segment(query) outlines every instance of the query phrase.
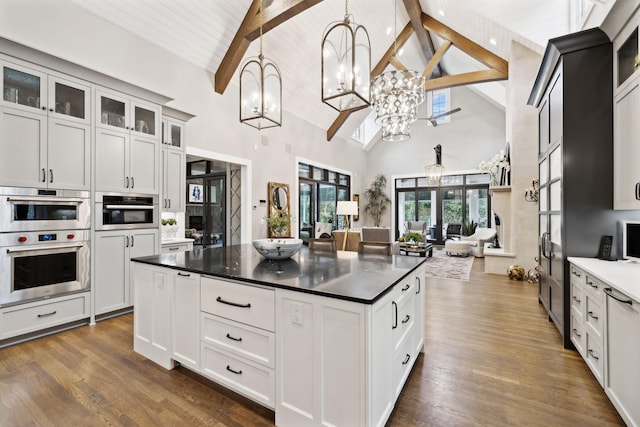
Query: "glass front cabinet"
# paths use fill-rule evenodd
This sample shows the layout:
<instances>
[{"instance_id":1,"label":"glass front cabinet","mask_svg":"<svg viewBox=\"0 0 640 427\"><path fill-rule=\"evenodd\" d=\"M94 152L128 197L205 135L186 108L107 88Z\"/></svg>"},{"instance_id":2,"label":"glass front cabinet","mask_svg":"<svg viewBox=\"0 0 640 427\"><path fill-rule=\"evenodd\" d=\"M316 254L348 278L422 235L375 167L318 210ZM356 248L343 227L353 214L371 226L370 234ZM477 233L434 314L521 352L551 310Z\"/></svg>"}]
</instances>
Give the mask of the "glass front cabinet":
<instances>
[{"instance_id":1,"label":"glass front cabinet","mask_svg":"<svg viewBox=\"0 0 640 427\"><path fill-rule=\"evenodd\" d=\"M96 122L97 126L114 129L119 129L139 136L155 138L160 135L160 113L159 108L151 104L148 104L141 100L116 93L100 91L96 91L97 97L97 113Z\"/></svg>"}]
</instances>

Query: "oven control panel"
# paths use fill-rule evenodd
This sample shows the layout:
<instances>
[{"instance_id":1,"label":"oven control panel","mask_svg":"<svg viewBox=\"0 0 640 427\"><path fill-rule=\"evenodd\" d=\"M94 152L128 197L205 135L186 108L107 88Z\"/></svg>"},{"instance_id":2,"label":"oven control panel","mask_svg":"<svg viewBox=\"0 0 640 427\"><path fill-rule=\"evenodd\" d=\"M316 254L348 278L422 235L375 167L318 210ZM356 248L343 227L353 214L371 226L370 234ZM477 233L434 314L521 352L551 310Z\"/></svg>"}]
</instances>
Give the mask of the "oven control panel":
<instances>
[{"instance_id":1,"label":"oven control panel","mask_svg":"<svg viewBox=\"0 0 640 427\"><path fill-rule=\"evenodd\" d=\"M58 244L66 242L77 242L88 241L90 236L90 230L61 230L54 233L50 232L28 232L6 233L0 233L0 248L13 246L32 245L36 244L40 245L53 244Z\"/></svg>"},{"instance_id":2,"label":"oven control panel","mask_svg":"<svg viewBox=\"0 0 640 427\"><path fill-rule=\"evenodd\" d=\"M50 234L39 234L38 237L38 241L42 242L53 241L57 240L57 234L53 233L48 233Z\"/></svg>"}]
</instances>

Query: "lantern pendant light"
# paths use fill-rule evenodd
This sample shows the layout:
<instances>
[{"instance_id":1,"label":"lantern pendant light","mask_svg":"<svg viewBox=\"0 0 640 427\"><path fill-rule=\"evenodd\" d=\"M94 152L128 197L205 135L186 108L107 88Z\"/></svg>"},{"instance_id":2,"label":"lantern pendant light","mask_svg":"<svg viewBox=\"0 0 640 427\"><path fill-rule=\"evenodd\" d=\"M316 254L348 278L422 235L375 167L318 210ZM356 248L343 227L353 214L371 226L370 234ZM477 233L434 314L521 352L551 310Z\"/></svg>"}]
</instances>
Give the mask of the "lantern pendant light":
<instances>
[{"instance_id":1,"label":"lantern pendant light","mask_svg":"<svg viewBox=\"0 0 640 427\"><path fill-rule=\"evenodd\" d=\"M321 51L322 101L338 111L355 111L370 106L370 78L371 68L370 41L366 28L361 25L357 25L348 11L348 0L345 0L345 15L343 20L329 24L323 36Z\"/></svg>"},{"instance_id":2,"label":"lantern pendant light","mask_svg":"<svg viewBox=\"0 0 640 427\"><path fill-rule=\"evenodd\" d=\"M442 163L442 148L439 143L434 149L436 154L436 163L434 164L425 166L425 172L427 180L428 185L438 186L442 184L442 179L445 169Z\"/></svg>"},{"instance_id":3,"label":"lantern pendant light","mask_svg":"<svg viewBox=\"0 0 640 427\"><path fill-rule=\"evenodd\" d=\"M263 1L260 0L260 12L259 16L260 40L259 56L250 58L241 66L240 79L240 122L261 130L267 128L281 126L282 118L282 83L279 68L274 62L263 56L262 42L263 30Z\"/></svg>"}]
</instances>

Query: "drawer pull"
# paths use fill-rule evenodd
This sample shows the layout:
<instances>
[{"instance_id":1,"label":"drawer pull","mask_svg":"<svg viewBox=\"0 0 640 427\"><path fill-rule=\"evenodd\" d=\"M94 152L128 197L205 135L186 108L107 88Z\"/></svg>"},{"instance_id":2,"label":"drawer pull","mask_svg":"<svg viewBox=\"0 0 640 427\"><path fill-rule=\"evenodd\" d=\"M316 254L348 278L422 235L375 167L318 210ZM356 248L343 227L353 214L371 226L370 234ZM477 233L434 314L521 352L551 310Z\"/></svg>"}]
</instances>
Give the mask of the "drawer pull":
<instances>
[{"instance_id":1,"label":"drawer pull","mask_svg":"<svg viewBox=\"0 0 640 427\"><path fill-rule=\"evenodd\" d=\"M596 289L598 289L598 286L593 283L594 282L588 281L587 284L588 285L593 288Z\"/></svg>"},{"instance_id":2,"label":"drawer pull","mask_svg":"<svg viewBox=\"0 0 640 427\"><path fill-rule=\"evenodd\" d=\"M416 294L419 294L421 291L421 279L418 277L416 277L417 283L417 287Z\"/></svg>"},{"instance_id":3,"label":"drawer pull","mask_svg":"<svg viewBox=\"0 0 640 427\"><path fill-rule=\"evenodd\" d=\"M588 315L593 318L593 319L598 320L598 316L594 315L595 314L591 311L588 311Z\"/></svg>"},{"instance_id":4,"label":"drawer pull","mask_svg":"<svg viewBox=\"0 0 640 427\"><path fill-rule=\"evenodd\" d=\"M572 298L575 302L580 303L581 303L581 300L579 299L575 296L572 297Z\"/></svg>"},{"instance_id":5,"label":"drawer pull","mask_svg":"<svg viewBox=\"0 0 640 427\"><path fill-rule=\"evenodd\" d=\"M241 342L242 341L242 337L238 337L238 338L231 336L228 332L226 335L227 338L237 342Z\"/></svg>"},{"instance_id":6,"label":"drawer pull","mask_svg":"<svg viewBox=\"0 0 640 427\"><path fill-rule=\"evenodd\" d=\"M180 249L179 247L173 247L169 248L169 251L176 251Z\"/></svg>"},{"instance_id":7,"label":"drawer pull","mask_svg":"<svg viewBox=\"0 0 640 427\"><path fill-rule=\"evenodd\" d=\"M190 275L191 274L187 273L178 272L177 274L179 275L177 276L190 277Z\"/></svg>"},{"instance_id":8,"label":"drawer pull","mask_svg":"<svg viewBox=\"0 0 640 427\"><path fill-rule=\"evenodd\" d=\"M599 356L598 356L594 353L592 349L589 349L588 352L589 356L590 356L596 360L599 360Z\"/></svg>"},{"instance_id":9,"label":"drawer pull","mask_svg":"<svg viewBox=\"0 0 640 427\"><path fill-rule=\"evenodd\" d=\"M403 324L407 324L405 323L409 322L410 318L410 317L411 316L407 315L406 316L402 321Z\"/></svg>"},{"instance_id":10,"label":"drawer pull","mask_svg":"<svg viewBox=\"0 0 640 427\"><path fill-rule=\"evenodd\" d=\"M574 271L571 273L577 277L581 277L581 274L575 271Z\"/></svg>"},{"instance_id":11,"label":"drawer pull","mask_svg":"<svg viewBox=\"0 0 640 427\"><path fill-rule=\"evenodd\" d=\"M578 331L578 330L574 328L573 331L574 335L578 337L579 339L581 336L581 335Z\"/></svg>"},{"instance_id":12,"label":"drawer pull","mask_svg":"<svg viewBox=\"0 0 640 427\"><path fill-rule=\"evenodd\" d=\"M392 329L396 329L398 326L398 322L397 324L398 318L398 310L397 303L394 301L392 301L392 306L394 310L394 322L392 326Z\"/></svg>"},{"instance_id":13,"label":"drawer pull","mask_svg":"<svg viewBox=\"0 0 640 427\"><path fill-rule=\"evenodd\" d=\"M244 304L236 303L228 301L223 300L219 295L216 300L218 302L236 307L245 308L250 308L251 306L251 304L250 303Z\"/></svg>"},{"instance_id":14,"label":"drawer pull","mask_svg":"<svg viewBox=\"0 0 640 427\"><path fill-rule=\"evenodd\" d=\"M411 357L409 354L406 354L404 361L403 360L402 365L406 365L409 361Z\"/></svg>"},{"instance_id":15,"label":"drawer pull","mask_svg":"<svg viewBox=\"0 0 640 427\"><path fill-rule=\"evenodd\" d=\"M410 287L409 283L408 285L407 283L402 289L403 292L408 290Z\"/></svg>"},{"instance_id":16,"label":"drawer pull","mask_svg":"<svg viewBox=\"0 0 640 427\"><path fill-rule=\"evenodd\" d=\"M37 317L40 318L52 316L56 314L57 312L57 310L54 310L53 312L42 314L38 314Z\"/></svg>"},{"instance_id":17,"label":"drawer pull","mask_svg":"<svg viewBox=\"0 0 640 427\"><path fill-rule=\"evenodd\" d=\"M633 305L633 301L630 299L624 299L616 296L613 292L612 288L603 288L604 292L609 296L618 301L629 305Z\"/></svg>"},{"instance_id":18,"label":"drawer pull","mask_svg":"<svg viewBox=\"0 0 640 427\"><path fill-rule=\"evenodd\" d=\"M237 371L232 369L228 364L226 367L226 370L233 373L237 375L242 375L242 371L241 370Z\"/></svg>"}]
</instances>

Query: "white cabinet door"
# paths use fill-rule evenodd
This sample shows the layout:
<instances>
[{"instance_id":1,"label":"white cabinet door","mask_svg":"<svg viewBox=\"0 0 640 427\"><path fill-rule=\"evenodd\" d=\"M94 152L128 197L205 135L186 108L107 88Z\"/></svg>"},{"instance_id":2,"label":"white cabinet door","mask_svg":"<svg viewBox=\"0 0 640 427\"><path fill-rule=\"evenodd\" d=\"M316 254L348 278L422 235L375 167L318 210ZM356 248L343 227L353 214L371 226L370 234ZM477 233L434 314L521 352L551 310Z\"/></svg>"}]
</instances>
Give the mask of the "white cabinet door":
<instances>
[{"instance_id":1,"label":"white cabinet door","mask_svg":"<svg viewBox=\"0 0 640 427\"><path fill-rule=\"evenodd\" d=\"M132 135L129 140L130 144L128 152L129 164L128 176L130 177L130 183L129 190L136 193L153 194L159 194L159 146L158 141L143 137Z\"/></svg>"},{"instance_id":2,"label":"white cabinet door","mask_svg":"<svg viewBox=\"0 0 640 427\"><path fill-rule=\"evenodd\" d=\"M128 152L128 142L129 136L125 133L103 128L96 128L95 150L95 189L98 191L128 192L130 183L127 150Z\"/></svg>"},{"instance_id":3,"label":"white cabinet door","mask_svg":"<svg viewBox=\"0 0 640 427\"><path fill-rule=\"evenodd\" d=\"M197 373L200 369L200 275L186 272L173 272L173 289L171 299L171 330L172 344L171 342L172 358Z\"/></svg>"},{"instance_id":4,"label":"white cabinet door","mask_svg":"<svg viewBox=\"0 0 640 427\"><path fill-rule=\"evenodd\" d=\"M5 186L36 187L46 187L47 174L46 155L46 130L47 118L41 114L9 108L0 107L0 150L2 154L0 158L0 185Z\"/></svg>"},{"instance_id":5,"label":"white cabinet door","mask_svg":"<svg viewBox=\"0 0 640 427\"><path fill-rule=\"evenodd\" d=\"M607 293L611 295L606 298L607 311L606 334L607 338L606 347L606 384L605 391L620 414L627 424L631 426L640 426L640 405L638 405L638 390L640 390L640 341L637 337L640 330L640 302L632 300L614 289L607 288Z\"/></svg>"},{"instance_id":6,"label":"white cabinet door","mask_svg":"<svg viewBox=\"0 0 640 427\"><path fill-rule=\"evenodd\" d=\"M132 267L132 274L135 283L134 300L136 307L134 314L134 350L157 363L167 369L171 369L175 366L171 358L171 317L170 313L171 305L173 274L170 270L138 263L134 263Z\"/></svg>"},{"instance_id":7,"label":"white cabinet door","mask_svg":"<svg viewBox=\"0 0 640 427\"><path fill-rule=\"evenodd\" d=\"M125 308L130 306L130 298L128 285L129 263L129 232L121 230L115 231L104 231L95 233L95 242L94 246L95 252L92 256L95 269L93 289L95 305L95 314L97 315Z\"/></svg>"},{"instance_id":8,"label":"white cabinet door","mask_svg":"<svg viewBox=\"0 0 640 427\"><path fill-rule=\"evenodd\" d=\"M2 104L22 111L46 115L48 102L47 97L47 75L43 68L35 67L27 67L13 63L1 61L2 67L2 72L0 75L0 85L3 90Z\"/></svg>"},{"instance_id":9,"label":"white cabinet door","mask_svg":"<svg viewBox=\"0 0 640 427\"><path fill-rule=\"evenodd\" d=\"M637 160L640 159L640 112L640 75L637 75L625 91L621 92L614 100L614 209L640 209L640 169L637 164Z\"/></svg>"},{"instance_id":10,"label":"white cabinet door","mask_svg":"<svg viewBox=\"0 0 640 427\"><path fill-rule=\"evenodd\" d=\"M186 160L184 152L163 147L162 154L162 191L163 195L161 203L163 212L181 212L185 210Z\"/></svg>"},{"instance_id":11,"label":"white cabinet door","mask_svg":"<svg viewBox=\"0 0 640 427\"><path fill-rule=\"evenodd\" d=\"M91 147L90 126L72 121L49 118L47 154L47 173L48 186L60 189L90 189L90 151Z\"/></svg>"},{"instance_id":12,"label":"white cabinet door","mask_svg":"<svg viewBox=\"0 0 640 427\"><path fill-rule=\"evenodd\" d=\"M416 282L415 287L415 294L414 298L415 302L415 322L414 331L415 337L414 341L416 358L420 352L423 352L424 342L425 323L424 319L425 311L425 268L421 266L415 274L415 278Z\"/></svg>"}]
</instances>

